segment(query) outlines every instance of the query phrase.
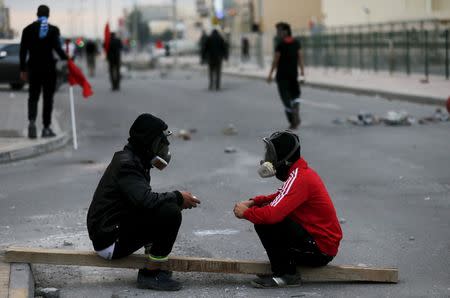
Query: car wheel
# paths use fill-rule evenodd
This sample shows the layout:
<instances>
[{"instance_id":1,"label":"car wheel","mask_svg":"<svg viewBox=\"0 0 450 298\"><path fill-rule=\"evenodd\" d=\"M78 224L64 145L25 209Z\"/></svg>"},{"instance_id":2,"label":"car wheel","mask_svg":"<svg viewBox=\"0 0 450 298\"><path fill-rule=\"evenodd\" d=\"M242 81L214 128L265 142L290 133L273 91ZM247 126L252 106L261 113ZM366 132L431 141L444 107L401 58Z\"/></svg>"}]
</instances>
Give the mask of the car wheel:
<instances>
[{"instance_id":1,"label":"car wheel","mask_svg":"<svg viewBox=\"0 0 450 298\"><path fill-rule=\"evenodd\" d=\"M19 90L23 89L23 88L25 84L26 83L10 83L10 86L12 90Z\"/></svg>"}]
</instances>

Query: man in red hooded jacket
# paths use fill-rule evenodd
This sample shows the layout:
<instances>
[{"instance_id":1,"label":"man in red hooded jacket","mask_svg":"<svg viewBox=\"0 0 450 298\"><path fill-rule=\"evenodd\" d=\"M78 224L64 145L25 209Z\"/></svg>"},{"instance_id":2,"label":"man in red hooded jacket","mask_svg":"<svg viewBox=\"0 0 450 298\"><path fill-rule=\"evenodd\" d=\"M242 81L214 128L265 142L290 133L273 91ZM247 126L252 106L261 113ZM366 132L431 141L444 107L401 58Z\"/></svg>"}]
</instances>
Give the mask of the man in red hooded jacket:
<instances>
[{"instance_id":1,"label":"man in red hooded jacket","mask_svg":"<svg viewBox=\"0 0 450 298\"><path fill-rule=\"evenodd\" d=\"M326 265L336 256L342 235L335 209L324 184L319 176L300 155L300 144L298 136L289 131L275 132L268 138L263 139L266 144L265 158L258 171L261 177L265 178L275 176L285 184L274 194L258 196L236 204L234 208L234 212L237 218L246 219L254 223L256 231L268 255L271 265L273 276L261 276L252 282L253 286L265 288L301 285L301 278L296 272L296 265L316 267Z\"/></svg>"}]
</instances>

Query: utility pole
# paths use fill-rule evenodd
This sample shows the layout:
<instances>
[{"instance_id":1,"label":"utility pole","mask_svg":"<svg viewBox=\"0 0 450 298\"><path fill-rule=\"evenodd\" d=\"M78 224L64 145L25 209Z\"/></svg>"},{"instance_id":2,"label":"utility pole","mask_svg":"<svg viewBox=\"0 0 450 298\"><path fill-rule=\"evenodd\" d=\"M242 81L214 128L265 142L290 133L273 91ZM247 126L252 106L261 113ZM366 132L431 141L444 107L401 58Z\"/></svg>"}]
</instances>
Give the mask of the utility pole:
<instances>
[{"instance_id":1,"label":"utility pole","mask_svg":"<svg viewBox=\"0 0 450 298\"><path fill-rule=\"evenodd\" d=\"M263 0L258 0L258 9L259 19L259 23L258 40L257 38L258 44L258 64L261 69L265 68L264 67L264 53L263 34L263 29L262 31L263 25Z\"/></svg>"},{"instance_id":2,"label":"utility pole","mask_svg":"<svg viewBox=\"0 0 450 298\"><path fill-rule=\"evenodd\" d=\"M173 0L173 51L172 51L174 58L174 68L177 66L178 62L178 58L177 39L177 35L178 37L177 30L177 0Z\"/></svg>"}]
</instances>

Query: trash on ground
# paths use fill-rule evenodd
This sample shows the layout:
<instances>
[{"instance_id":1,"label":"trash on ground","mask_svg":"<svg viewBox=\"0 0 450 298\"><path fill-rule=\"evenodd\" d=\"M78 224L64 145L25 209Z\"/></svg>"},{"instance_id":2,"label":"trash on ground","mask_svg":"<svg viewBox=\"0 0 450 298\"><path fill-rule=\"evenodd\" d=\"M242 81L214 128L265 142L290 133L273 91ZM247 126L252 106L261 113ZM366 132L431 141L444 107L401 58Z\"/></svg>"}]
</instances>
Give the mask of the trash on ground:
<instances>
[{"instance_id":1,"label":"trash on ground","mask_svg":"<svg viewBox=\"0 0 450 298\"><path fill-rule=\"evenodd\" d=\"M35 296L39 297L48 298L58 298L60 294L60 290L56 288L37 288L35 291Z\"/></svg>"},{"instance_id":2,"label":"trash on ground","mask_svg":"<svg viewBox=\"0 0 450 298\"><path fill-rule=\"evenodd\" d=\"M431 198L429 197L425 197L424 200L427 201L431 200Z\"/></svg>"},{"instance_id":3,"label":"trash on ground","mask_svg":"<svg viewBox=\"0 0 450 298\"><path fill-rule=\"evenodd\" d=\"M339 218L339 223L341 224L345 224L346 223L346 219L344 218Z\"/></svg>"},{"instance_id":4,"label":"trash on ground","mask_svg":"<svg viewBox=\"0 0 450 298\"><path fill-rule=\"evenodd\" d=\"M73 246L73 243L69 241L67 241L65 240L63 243L64 246Z\"/></svg>"},{"instance_id":5,"label":"trash on ground","mask_svg":"<svg viewBox=\"0 0 450 298\"><path fill-rule=\"evenodd\" d=\"M178 137L184 140L191 140L191 136L190 132L184 129L182 129L177 133L177 137Z\"/></svg>"},{"instance_id":6,"label":"trash on ground","mask_svg":"<svg viewBox=\"0 0 450 298\"><path fill-rule=\"evenodd\" d=\"M414 236L410 236L409 239L410 241L414 241L415 239L415 237Z\"/></svg>"},{"instance_id":7,"label":"trash on ground","mask_svg":"<svg viewBox=\"0 0 450 298\"><path fill-rule=\"evenodd\" d=\"M421 124L427 124L432 123L445 122L450 121L450 116L446 113L440 108L437 108L433 115L428 117L424 117L420 119L419 119L418 123Z\"/></svg>"},{"instance_id":8,"label":"trash on ground","mask_svg":"<svg viewBox=\"0 0 450 298\"><path fill-rule=\"evenodd\" d=\"M190 128L188 131L192 134L199 132L198 131L198 129L194 128Z\"/></svg>"},{"instance_id":9,"label":"trash on ground","mask_svg":"<svg viewBox=\"0 0 450 298\"><path fill-rule=\"evenodd\" d=\"M233 147L226 147L224 151L226 153L236 153L237 151L237 149Z\"/></svg>"},{"instance_id":10,"label":"trash on ground","mask_svg":"<svg viewBox=\"0 0 450 298\"><path fill-rule=\"evenodd\" d=\"M332 123L338 125L340 125L344 123L344 121L342 119L338 118L337 118L333 120Z\"/></svg>"},{"instance_id":11,"label":"trash on ground","mask_svg":"<svg viewBox=\"0 0 450 298\"><path fill-rule=\"evenodd\" d=\"M409 115L406 111L394 111L392 110L387 112L386 116L383 118L383 122L387 125L392 126L407 126L411 125L415 123L415 119Z\"/></svg>"},{"instance_id":12,"label":"trash on ground","mask_svg":"<svg viewBox=\"0 0 450 298\"><path fill-rule=\"evenodd\" d=\"M373 114L371 113L361 111L358 115L351 116L346 120L350 123L354 125L361 126L367 126L376 125L380 123L380 119Z\"/></svg>"},{"instance_id":13,"label":"trash on ground","mask_svg":"<svg viewBox=\"0 0 450 298\"><path fill-rule=\"evenodd\" d=\"M233 126L235 125L231 123L226 127L222 130L222 131L224 135L235 135L237 134L237 130L235 126Z\"/></svg>"}]
</instances>

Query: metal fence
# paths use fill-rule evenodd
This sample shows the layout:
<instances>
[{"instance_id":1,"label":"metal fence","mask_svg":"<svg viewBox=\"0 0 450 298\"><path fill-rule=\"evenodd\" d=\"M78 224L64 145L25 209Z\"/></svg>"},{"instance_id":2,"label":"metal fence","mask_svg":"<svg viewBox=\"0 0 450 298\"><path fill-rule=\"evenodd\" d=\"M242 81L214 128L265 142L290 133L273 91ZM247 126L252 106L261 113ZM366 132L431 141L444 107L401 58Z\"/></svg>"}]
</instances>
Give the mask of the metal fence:
<instances>
[{"instance_id":1,"label":"metal fence","mask_svg":"<svg viewBox=\"0 0 450 298\"><path fill-rule=\"evenodd\" d=\"M364 25L347 27L329 28L317 34L312 34L308 31L298 31L306 64L312 66L318 66L334 68L357 68L365 70L397 72L402 72L407 74L416 73L423 73L427 79L430 74L437 75L443 75L449 80L449 22L439 21L418 21L416 22L404 22Z\"/></svg>"}]
</instances>

